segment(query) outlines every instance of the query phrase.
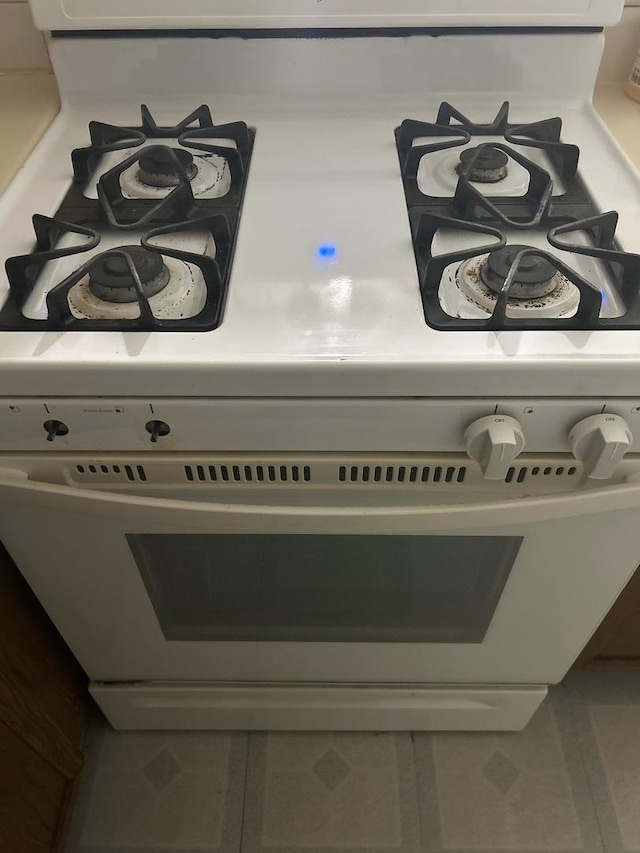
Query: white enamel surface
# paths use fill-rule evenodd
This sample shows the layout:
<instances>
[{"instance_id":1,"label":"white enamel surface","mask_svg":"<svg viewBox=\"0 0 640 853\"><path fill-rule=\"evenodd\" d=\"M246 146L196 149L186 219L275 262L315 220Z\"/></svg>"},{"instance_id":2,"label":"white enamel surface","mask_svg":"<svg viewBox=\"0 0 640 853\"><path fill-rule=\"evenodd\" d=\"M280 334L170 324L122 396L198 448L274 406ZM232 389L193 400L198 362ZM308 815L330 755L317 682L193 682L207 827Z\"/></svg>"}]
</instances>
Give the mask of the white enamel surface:
<instances>
[{"instance_id":1,"label":"white enamel surface","mask_svg":"<svg viewBox=\"0 0 640 853\"><path fill-rule=\"evenodd\" d=\"M130 685L90 684L89 691L113 727L122 730L263 730L433 731L519 731L527 724L547 694L546 687L509 687L503 685L491 688L414 685L410 687L371 685L308 685L235 684L216 685L163 683Z\"/></svg>"},{"instance_id":2,"label":"white enamel surface","mask_svg":"<svg viewBox=\"0 0 640 853\"><path fill-rule=\"evenodd\" d=\"M34 210L53 215L70 181L69 149L87 144L86 123L93 118L129 125L139 123L139 102L147 100L160 121L175 122L200 103L210 102L217 123L242 119L258 129L225 312L220 329L202 334L71 333L9 333L0 335L0 395L68 395L68 371L72 368L74 395L277 396L477 396L482 375L482 395L523 396L640 395L640 332L443 333L425 325L393 132L405 117L433 120L441 99L449 99L476 121L490 120L505 97L512 100L513 121L523 122L560 114L564 121L563 139L581 144L581 171L600 209L620 211L619 241L627 251L640 250L640 184L637 174L588 103L602 45L600 35L567 36L477 36L401 39L224 41L147 39L136 43L114 40L67 40L54 43L53 56L64 99L63 111L0 202L0 253L5 256L29 251L32 245L30 218ZM190 92L194 68L218 85ZM337 247L334 259L318 259L317 248L325 243ZM555 66L538 61L547 52L554 54ZM0 292L8 285L0 273Z\"/></svg>"},{"instance_id":3,"label":"white enamel surface","mask_svg":"<svg viewBox=\"0 0 640 853\"><path fill-rule=\"evenodd\" d=\"M640 505L640 486L636 483L519 500L486 500L465 505L431 505L397 506L391 494L386 505L372 507L359 504L353 493L343 500L318 492L313 506L275 504L270 496L248 505L179 500L95 492L75 486L60 486L27 479L20 463L4 457L0 480L0 537L38 597L92 680L310 682L497 684L548 684L560 680L635 568L640 544L640 527L635 523ZM143 533L396 534L464 534L522 536L522 544L488 631L482 643L374 644L340 643L166 642L124 534ZM576 610L576 590L584 590Z\"/></svg>"},{"instance_id":4,"label":"white enamel surface","mask_svg":"<svg viewBox=\"0 0 640 853\"><path fill-rule=\"evenodd\" d=\"M262 0L177 0L112 0L106 5L103 0L29 0L37 25L42 29L88 29L205 27L220 28L266 27L273 28L315 27L472 26L593 26L617 23L622 12L623 0L520 0L517 4L507 0L361 0L326 0L320 4L315 0L272 0L267 4Z\"/></svg>"},{"instance_id":5,"label":"white enamel surface","mask_svg":"<svg viewBox=\"0 0 640 853\"><path fill-rule=\"evenodd\" d=\"M224 398L220 399L150 398L58 398L52 395L41 399L12 398L0 400L0 432L3 450L24 451L146 452L225 451L274 451L464 452L464 432L471 422L484 416L498 414L515 418L522 423L528 453L569 453L569 431L580 419L603 413L624 417L634 434L633 453L640 453L640 395L634 399L590 398L565 399L503 398L477 394L472 399L430 398L411 399L370 397L336 399L316 398ZM144 425L154 417L166 422L172 432L156 446L151 444ZM69 433L48 443L42 424L51 417L67 424Z\"/></svg>"}]
</instances>

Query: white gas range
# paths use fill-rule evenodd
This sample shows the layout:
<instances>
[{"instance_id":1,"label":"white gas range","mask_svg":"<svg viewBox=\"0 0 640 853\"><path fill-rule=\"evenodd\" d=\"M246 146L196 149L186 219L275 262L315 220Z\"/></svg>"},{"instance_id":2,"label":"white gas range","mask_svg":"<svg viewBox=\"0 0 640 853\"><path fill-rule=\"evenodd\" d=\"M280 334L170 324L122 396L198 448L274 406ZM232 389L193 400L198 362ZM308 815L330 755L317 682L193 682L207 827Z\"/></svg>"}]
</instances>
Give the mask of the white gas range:
<instances>
[{"instance_id":1,"label":"white gas range","mask_svg":"<svg viewBox=\"0 0 640 853\"><path fill-rule=\"evenodd\" d=\"M39 25L56 30L50 48L63 102L61 113L0 201L0 248L7 267L0 275L0 537L91 678L91 693L117 728L519 728L567 670L640 560L640 257L640 180L592 108L591 96L603 42L601 27L621 13L618 3L526 2L515 15L488 1L456 7L408 1L385 18L386 3L307 9L286 21L247 2L182 2L180 18L163 18L142 0L104 11L95 0L32 3ZM305 32L255 29L304 25Z\"/></svg>"}]
</instances>

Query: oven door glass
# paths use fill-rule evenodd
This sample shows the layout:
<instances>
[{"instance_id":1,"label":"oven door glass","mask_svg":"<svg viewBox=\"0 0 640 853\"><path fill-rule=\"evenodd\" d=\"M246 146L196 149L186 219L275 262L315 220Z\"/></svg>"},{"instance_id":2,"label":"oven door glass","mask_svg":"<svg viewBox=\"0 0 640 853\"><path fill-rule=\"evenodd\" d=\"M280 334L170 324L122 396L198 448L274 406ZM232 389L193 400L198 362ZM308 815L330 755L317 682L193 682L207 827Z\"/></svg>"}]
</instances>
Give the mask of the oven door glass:
<instances>
[{"instance_id":1,"label":"oven door glass","mask_svg":"<svg viewBox=\"0 0 640 853\"><path fill-rule=\"evenodd\" d=\"M517 536L228 534L128 534L127 539L166 640L186 641L387 642L407 643L482 643L523 539Z\"/></svg>"}]
</instances>

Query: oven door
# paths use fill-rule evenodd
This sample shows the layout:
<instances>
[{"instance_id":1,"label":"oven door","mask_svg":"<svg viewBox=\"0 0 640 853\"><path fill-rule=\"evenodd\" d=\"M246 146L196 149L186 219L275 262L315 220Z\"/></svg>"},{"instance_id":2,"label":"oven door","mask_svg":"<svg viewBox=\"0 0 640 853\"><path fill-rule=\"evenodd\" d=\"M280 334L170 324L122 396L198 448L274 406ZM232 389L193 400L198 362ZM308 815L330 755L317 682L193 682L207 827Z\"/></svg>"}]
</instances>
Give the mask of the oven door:
<instances>
[{"instance_id":1,"label":"oven door","mask_svg":"<svg viewBox=\"0 0 640 853\"><path fill-rule=\"evenodd\" d=\"M316 490L305 500L275 503L268 490L250 504L226 497L215 503L203 494L196 500L119 493L37 481L21 470L0 470L0 536L45 608L93 681L250 682L514 684L548 684L560 680L640 561L640 485L630 482L546 496L450 504L358 505L353 491L341 504L333 491Z\"/></svg>"}]
</instances>

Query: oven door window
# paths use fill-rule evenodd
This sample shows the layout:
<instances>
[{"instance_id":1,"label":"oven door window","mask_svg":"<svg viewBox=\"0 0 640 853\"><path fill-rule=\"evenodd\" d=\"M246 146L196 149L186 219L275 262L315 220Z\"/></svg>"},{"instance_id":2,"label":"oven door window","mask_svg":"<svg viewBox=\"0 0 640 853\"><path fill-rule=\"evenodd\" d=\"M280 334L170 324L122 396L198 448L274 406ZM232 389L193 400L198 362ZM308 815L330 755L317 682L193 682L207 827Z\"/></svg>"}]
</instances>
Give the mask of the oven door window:
<instances>
[{"instance_id":1,"label":"oven door window","mask_svg":"<svg viewBox=\"0 0 640 853\"><path fill-rule=\"evenodd\" d=\"M482 643L523 538L510 536L286 535L208 534L129 534L127 538L166 640L182 641L392 642L413 643Z\"/></svg>"}]
</instances>

